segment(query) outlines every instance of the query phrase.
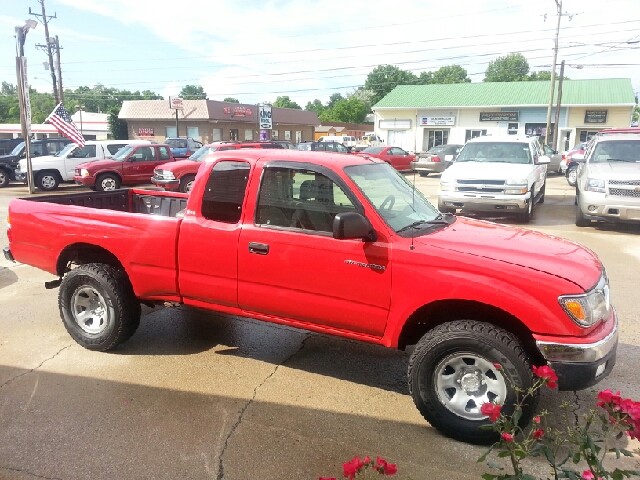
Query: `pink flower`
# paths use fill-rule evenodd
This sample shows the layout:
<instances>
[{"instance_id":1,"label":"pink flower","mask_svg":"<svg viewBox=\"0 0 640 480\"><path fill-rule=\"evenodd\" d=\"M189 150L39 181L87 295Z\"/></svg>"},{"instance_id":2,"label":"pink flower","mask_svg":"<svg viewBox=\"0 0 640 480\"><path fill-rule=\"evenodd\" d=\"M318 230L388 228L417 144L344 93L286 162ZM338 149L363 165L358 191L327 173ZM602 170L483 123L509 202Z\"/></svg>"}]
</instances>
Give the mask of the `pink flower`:
<instances>
[{"instance_id":1,"label":"pink flower","mask_svg":"<svg viewBox=\"0 0 640 480\"><path fill-rule=\"evenodd\" d=\"M501 407L500 405L496 405L492 403L484 403L481 407L481 413L490 417L491 422L495 422L499 418L500 414Z\"/></svg>"},{"instance_id":2,"label":"pink flower","mask_svg":"<svg viewBox=\"0 0 640 480\"><path fill-rule=\"evenodd\" d=\"M501 370L502 368L500 364L499 363L495 363L493 364L494 366L497 370Z\"/></svg>"},{"instance_id":3,"label":"pink flower","mask_svg":"<svg viewBox=\"0 0 640 480\"><path fill-rule=\"evenodd\" d=\"M513 436L513 435L506 432L502 433L502 439L506 442L508 443L513 442L514 437Z\"/></svg>"},{"instance_id":4,"label":"pink flower","mask_svg":"<svg viewBox=\"0 0 640 480\"><path fill-rule=\"evenodd\" d=\"M376 467L373 467L379 472L389 476L397 474L397 468L395 464L390 464L385 460L379 456L377 456L376 461Z\"/></svg>"},{"instance_id":5,"label":"pink flower","mask_svg":"<svg viewBox=\"0 0 640 480\"><path fill-rule=\"evenodd\" d=\"M344 476L351 480L353 480L358 472L359 472L365 464L356 455L352 460L343 464Z\"/></svg>"},{"instance_id":6,"label":"pink flower","mask_svg":"<svg viewBox=\"0 0 640 480\"><path fill-rule=\"evenodd\" d=\"M541 417L540 416L536 416L533 418L533 422L537 424L540 424L541 420Z\"/></svg>"},{"instance_id":7,"label":"pink flower","mask_svg":"<svg viewBox=\"0 0 640 480\"><path fill-rule=\"evenodd\" d=\"M545 380L546 384L549 388L557 388L557 383L558 378L556 374L552 368L546 365L544 365L539 367L533 366L533 370L534 374L541 378Z\"/></svg>"},{"instance_id":8,"label":"pink flower","mask_svg":"<svg viewBox=\"0 0 640 480\"><path fill-rule=\"evenodd\" d=\"M334 477L319 477L319 480L338 480Z\"/></svg>"},{"instance_id":9,"label":"pink flower","mask_svg":"<svg viewBox=\"0 0 640 480\"><path fill-rule=\"evenodd\" d=\"M544 430L542 429L538 429L533 432L533 437L536 439L541 439L544 435Z\"/></svg>"}]
</instances>

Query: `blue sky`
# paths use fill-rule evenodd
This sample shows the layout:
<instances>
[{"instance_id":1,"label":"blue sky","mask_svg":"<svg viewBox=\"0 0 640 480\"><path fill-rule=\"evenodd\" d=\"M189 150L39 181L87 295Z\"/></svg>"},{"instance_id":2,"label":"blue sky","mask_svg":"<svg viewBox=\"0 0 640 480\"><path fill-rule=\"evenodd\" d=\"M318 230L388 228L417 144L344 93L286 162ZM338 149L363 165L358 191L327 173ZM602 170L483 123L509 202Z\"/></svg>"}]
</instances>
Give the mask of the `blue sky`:
<instances>
[{"instance_id":1,"label":"blue sky","mask_svg":"<svg viewBox=\"0 0 640 480\"><path fill-rule=\"evenodd\" d=\"M550 70L556 21L555 0L453 0L449 2L426 0L353 0L331 4L324 1L294 0L249 1L197 0L166 1L160 0L45 0L46 15L57 15L49 24L50 35L60 38L63 82L66 89L99 84L120 89L153 91L165 96L177 94L185 84L202 85L211 100L234 97L245 103L269 102L284 94L303 106L317 98L325 103L332 93L348 94L364 83L367 74L378 64L392 64L415 73L453 64L464 66L473 82L482 81L488 62L507 53L520 52L528 59L532 70ZM573 16L562 17L559 60L567 60L566 75L573 79L596 78L631 78L635 91L640 94L640 0L563 0L563 10ZM0 0L0 80L16 84L14 27L24 24L32 12L42 13L39 0ZM51 91L51 74L42 67L47 55L34 46L45 41L44 27L40 24L26 36L25 54L29 62L29 82L39 91Z\"/></svg>"}]
</instances>

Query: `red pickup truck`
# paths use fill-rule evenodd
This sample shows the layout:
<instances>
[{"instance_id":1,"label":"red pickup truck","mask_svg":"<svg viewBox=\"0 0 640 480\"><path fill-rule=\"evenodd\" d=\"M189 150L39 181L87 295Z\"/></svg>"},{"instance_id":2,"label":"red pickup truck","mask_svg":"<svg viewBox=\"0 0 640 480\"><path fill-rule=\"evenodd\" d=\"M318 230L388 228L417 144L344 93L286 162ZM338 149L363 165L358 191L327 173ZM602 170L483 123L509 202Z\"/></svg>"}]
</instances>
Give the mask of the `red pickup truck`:
<instances>
[{"instance_id":1,"label":"red pickup truck","mask_svg":"<svg viewBox=\"0 0 640 480\"><path fill-rule=\"evenodd\" d=\"M91 350L108 351L132 336L140 322L140 304L174 302L411 351L408 372L409 390L418 409L429 422L446 435L468 442L485 443L496 439L492 430L478 428L491 422L480 409L487 402L502 404L505 412L513 411L518 388L525 389L533 383L532 366L550 365L559 376L559 389L576 390L591 386L606 376L614 366L618 340L617 317L609 299L609 284L601 261L590 251L570 241L519 228L440 213L405 178L382 160L368 157L287 150L250 150L214 152L201 166L190 194L132 189L16 199L9 204L9 243L4 257L40 268L60 278L46 284L49 289L59 285L59 306L64 325L76 342ZM525 425L532 416L536 401L529 402L520 421Z\"/></svg>"},{"instance_id":2,"label":"red pickup truck","mask_svg":"<svg viewBox=\"0 0 640 480\"><path fill-rule=\"evenodd\" d=\"M133 185L148 184L156 166L169 162L176 162L169 146L162 144L132 144L122 148L110 158L80 164L75 168L74 177L75 184L87 186L92 190L105 191L110 191L118 189L123 185Z\"/></svg>"}]
</instances>

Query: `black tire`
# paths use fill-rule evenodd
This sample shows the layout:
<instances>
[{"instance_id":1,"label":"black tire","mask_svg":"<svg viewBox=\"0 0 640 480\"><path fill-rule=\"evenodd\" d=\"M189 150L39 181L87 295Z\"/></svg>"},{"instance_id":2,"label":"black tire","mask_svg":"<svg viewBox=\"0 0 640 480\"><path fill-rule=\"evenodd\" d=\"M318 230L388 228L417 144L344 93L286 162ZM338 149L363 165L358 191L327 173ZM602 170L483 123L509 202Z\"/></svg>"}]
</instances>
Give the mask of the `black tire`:
<instances>
[{"instance_id":1,"label":"black tire","mask_svg":"<svg viewBox=\"0 0 640 480\"><path fill-rule=\"evenodd\" d=\"M544 204L545 200L546 186L546 180L545 183L542 188L540 193L540 197L537 203L540 204Z\"/></svg>"},{"instance_id":2,"label":"black tire","mask_svg":"<svg viewBox=\"0 0 640 480\"><path fill-rule=\"evenodd\" d=\"M100 174L96 180L96 189L99 191L112 191L120 188L121 184L121 180L116 174L110 173Z\"/></svg>"},{"instance_id":3,"label":"black tire","mask_svg":"<svg viewBox=\"0 0 640 480\"><path fill-rule=\"evenodd\" d=\"M529 223L533 215L533 211L535 202L535 194L534 190L531 190L530 201L528 202L524 212L518 214L518 218L521 223Z\"/></svg>"},{"instance_id":4,"label":"black tire","mask_svg":"<svg viewBox=\"0 0 640 480\"><path fill-rule=\"evenodd\" d=\"M456 209L454 208L443 206L445 205L441 203L443 202L438 201L438 210L442 213L450 213L454 214L456 213Z\"/></svg>"},{"instance_id":5,"label":"black tire","mask_svg":"<svg viewBox=\"0 0 640 480\"><path fill-rule=\"evenodd\" d=\"M85 264L67 273L61 282L58 299L60 313L65 327L73 339L82 346L90 350L105 351L112 349L129 339L136 331L140 323L141 307L134 295L130 282L125 273L109 265L101 264Z\"/></svg>"},{"instance_id":6,"label":"black tire","mask_svg":"<svg viewBox=\"0 0 640 480\"><path fill-rule=\"evenodd\" d=\"M185 193L190 193L193 183L195 179L195 175L185 175L180 181L180 192Z\"/></svg>"},{"instance_id":7,"label":"black tire","mask_svg":"<svg viewBox=\"0 0 640 480\"><path fill-rule=\"evenodd\" d=\"M35 184L38 189L44 191L52 191L58 188L60 182L59 181L58 174L55 172L46 171L44 172L39 172L36 178Z\"/></svg>"},{"instance_id":8,"label":"black tire","mask_svg":"<svg viewBox=\"0 0 640 480\"><path fill-rule=\"evenodd\" d=\"M426 177L428 176L430 172L419 171L419 175L422 177Z\"/></svg>"},{"instance_id":9,"label":"black tire","mask_svg":"<svg viewBox=\"0 0 640 480\"><path fill-rule=\"evenodd\" d=\"M573 166L569 168L568 168L565 174L567 181L570 186L575 187L577 183L577 166Z\"/></svg>"},{"instance_id":10,"label":"black tire","mask_svg":"<svg viewBox=\"0 0 640 480\"><path fill-rule=\"evenodd\" d=\"M0 168L0 188L3 188L8 186L10 182L10 173L2 168Z\"/></svg>"},{"instance_id":11,"label":"black tire","mask_svg":"<svg viewBox=\"0 0 640 480\"><path fill-rule=\"evenodd\" d=\"M502 412L508 415L513 413L517 395L514 387L527 390L534 382L531 364L523 347L515 336L504 330L484 322L469 320L459 320L437 326L421 338L410 358L408 370L409 390L416 406L425 419L442 434L460 441L476 444L489 444L498 440L498 434L492 430L479 428L484 425L490 425L491 421L480 412L481 404L494 400L503 405ZM538 394L526 399L520 422L522 428L528 425L535 411L538 399ZM458 395L462 401L469 398L463 408L450 401ZM478 387L476 391L465 390L460 382L466 380L470 388ZM494 367L496 363L501 365L501 373ZM500 375L506 376L510 381L506 381ZM464 410L464 415L455 410Z\"/></svg>"},{"instance_id":12,"label":"black tire","mask_svg":"<svg viewBox=\"0 0 640 480\"><path fill-rule=\"evenodd\" d=\"M591 220L586 217L583 213L579 204L577 197L576 198L576 216L575 225L579 227L587 227L591 225Z\"/></svg>"}]
</instances>

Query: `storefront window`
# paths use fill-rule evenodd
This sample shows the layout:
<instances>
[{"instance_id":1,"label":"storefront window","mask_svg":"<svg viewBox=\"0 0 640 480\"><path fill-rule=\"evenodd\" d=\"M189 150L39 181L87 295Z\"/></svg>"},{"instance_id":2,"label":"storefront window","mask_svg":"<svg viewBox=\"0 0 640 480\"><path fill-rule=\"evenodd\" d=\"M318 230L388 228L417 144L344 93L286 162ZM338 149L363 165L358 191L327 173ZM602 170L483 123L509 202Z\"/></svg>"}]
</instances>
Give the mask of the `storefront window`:
<instances>
[{"instance_id":1,"label":"storefront window","mask_svg":"<svg viewBox=\"0 0 640 480\"><path fill-rule=\"evenodd\" d=\"M195 139L199 139L199 127L187 127L187 137L189 137Z\"/></svg>"},{"instance_id":2,"label":"storefront window","mask_svg":"<svg viewBox=\"0 0 640 480\"><path fill-rule=\"evenodd\" d=\"M487 130L466 130L465 138L465 142L473 138L476 138L482 136L486 136L487 132Z\"/></svg>"},{"instance_id":3,"label":"storefront window","mask_svg":"<svg viewBox=\"0 0 640 480\"><path fill-rule=\"evenodd\" d=\"M430 150L432 147L446 144L448 143L449 129L435 130L425 129L423 135L423 150L426 151Z\"/></svg>"},{"instance_id":4,"label":"storefront window","mask_svg":"<svg viewBox=\"0 0 640 480\"><path fill-rule=\"evenodd\" d=\"M297 143L301 143L302 141L302 131L296 131L295 134L295 138L296 138L295 142Z\"/></svg>"},{"instance_id":5,"label":"storefront window","mask_svg":"<svg viewBox=\"0 0 640 480\"><path fill-rule=\"evenodd\" d=\"M278 130L271 130L271 139L274 140L278 140L279 136L278 135Z\"/></svg>"},{"instance_id":6,"label":"storefront window","mask_svg":"<svg viewBox=\"0 0 640 480\"><path fill-rule=\"evenodd\" d=\"M583 130L581 131L580 132L580 142L586 142L590 141L592 137L598 133L598 131L591 131Z\"/></svg>"},{"instance_id":7,"label":"storefront window","mask_svg":"<svg viewBox=\"0 0 640 480\"><path fill-rule=\"evenodd\" d=\"M286 140L290 141L291 139L291 131L285 131L284 134L284 140Z\"/></svg>"},{"instance_id":8,"label":"storefront window","mask_svg":"<svg viewBox=\"0 0 640 480\"><path fill-rule=\"evenodd\" d=\"M175 126L171 127L166 127L166 133L165 137L168 138L173 138L177 137L177 130Z\"/></svg>"},{"instance_id":9,"label":"storefront window","mask_svg":"<svg viewBox=\"0 0 640 480\"><path fill-rule=\"evenodd\" d=\"M253 129L245 129L244 134L244 140L253 140Z\"/></svg>"},{"instance_id":10,"label":"storefront window","mask_svg":"<svg viewBox=\"0 0 640 480\"><path fill-rule=\"evenodd\" d=\"M239 133L238 129L230 129L230 140L233 141L238 141L239 139Z\"/></svg>"},{"instance_id":11,"label":"storefront window","mask_svg":"<svg viewBox=\"0 0 640 480\"><path fill-rule=\"evenodd\" d=\"M222 139L222 129L220 128L214 128L212 131L212 142L221 141Z\"/></svg>"},{"instance_id":12,"label":"storefront window","mask_svg":"<svg viewBox=\"0 0 640 480\"><path fill-rule=\"evenodd\" d=\"M517 135L518 131L519 124L517 123L509 123L508 126L508 134L511 135Z\"/></svg>"}]
</instances>

